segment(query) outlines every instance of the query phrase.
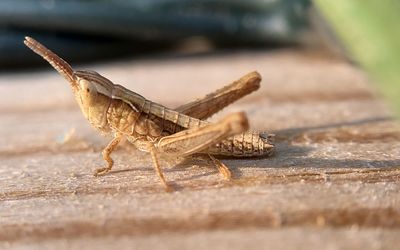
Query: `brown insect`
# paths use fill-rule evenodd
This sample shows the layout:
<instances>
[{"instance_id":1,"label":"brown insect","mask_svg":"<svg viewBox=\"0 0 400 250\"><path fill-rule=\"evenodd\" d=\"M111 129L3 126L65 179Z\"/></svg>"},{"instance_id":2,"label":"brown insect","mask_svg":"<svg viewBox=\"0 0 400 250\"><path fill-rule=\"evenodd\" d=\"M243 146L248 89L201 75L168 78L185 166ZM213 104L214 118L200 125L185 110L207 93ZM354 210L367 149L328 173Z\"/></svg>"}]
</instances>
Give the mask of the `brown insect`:
<instances>
[{"instance_id":1,"label":"brown insect","mask_svg":"<svg viewBox=\"0 0 400 250\"><path fill-rule=\"evenodd\" d=\"M139 149L150 153L153 161L156 172L164 186L169 189L158 161L158 155L186 157L196 154L201 155L217 166L218 170L227 179L231 179L231 172L223 163L213 156L218 155L242 157L267 156L271 155L274 149L270 136L265 136L255 132L246 132L249 127L247 117L243 112L233 113L215 123L211 123L204 120L240 98L258 89L260 85L261 77L257 72L249 73L238 80L204 97L174 109L169 108L146 99L140 95L112 82L94 71L74 71L69 64L31 37L26 37L23 43L46 60L69 82L76 100L84 116L88 119L92 126L104 134L112 134L113 138L103 151L103 158L108 163L105 167L96 169L95 176L103 175L109 172L114 164L110 155L124 136Z\"/></svg>"}]
</instances>

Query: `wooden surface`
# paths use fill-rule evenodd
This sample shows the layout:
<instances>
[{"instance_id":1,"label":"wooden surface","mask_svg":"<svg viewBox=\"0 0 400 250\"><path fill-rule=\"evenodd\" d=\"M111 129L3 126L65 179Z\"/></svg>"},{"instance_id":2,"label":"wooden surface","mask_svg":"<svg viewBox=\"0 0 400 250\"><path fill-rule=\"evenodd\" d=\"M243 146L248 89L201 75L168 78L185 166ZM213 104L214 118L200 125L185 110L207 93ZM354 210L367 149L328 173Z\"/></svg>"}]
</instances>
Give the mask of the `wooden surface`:
<instances>
[{"instance_id":1,"label":"wooden surface","mask_svg":"<svg viewBox=\"0 0 400 250\"><path fill-rule=\"evenodd\" d=\"M290 50L271 51L242 52L193 57L172 58L165 57L108 63L99 65L79 65L74 67L95 70L112 80L169 107L175 107L214 90L253 70L258 70L263 77L261 89L218 114L213 119L233 111L243 110L247 112L253 129L276 134L277 152L273 158L241 159L227 159L223 161L233 170L235 180L231 182L223 181L215 168L199 161L187 161L174 166L177 162L162 162L167 179L173 183L176 192L165 193L153 170L149 155L136 151L126 143L112 155L116 163L112 172L104 177L93 177L93 171L104 164L101 157L101 150L109 139L101 136L91 129L74 102L68 84L48 66L44 71L0 74L0 249L127 249L136 248L183 249L242 249L247 248L298 249L392 249L400 244L400 167L400 130L383 103L377 99L363 72L352 65L314 52Z\"/></svg>"}]
</instances>

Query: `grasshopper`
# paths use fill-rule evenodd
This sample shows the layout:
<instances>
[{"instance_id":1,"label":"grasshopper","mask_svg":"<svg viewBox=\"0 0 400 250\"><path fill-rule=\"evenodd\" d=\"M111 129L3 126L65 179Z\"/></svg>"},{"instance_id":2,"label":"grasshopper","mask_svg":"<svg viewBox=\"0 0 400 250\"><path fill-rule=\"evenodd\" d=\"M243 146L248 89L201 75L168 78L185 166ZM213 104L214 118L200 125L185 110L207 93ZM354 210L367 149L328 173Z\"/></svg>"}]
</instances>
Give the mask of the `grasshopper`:
<instances>
[{"instance_id":1,"label":"grasshopper","mask_svg":"<svg viewBox=\"0 0 400 250\"><path fill-rule=\"evenodd\" d=\"M159 155L174 157L188 157L192 155L199 155L215 165L223 176L227 179L231 179L231 173L227 166L213 156L227 156L244 157L267 156L271 155L275 149L270 136L254 132L246 132L249 127L247 116L242 112L233 113L214 123L207 122L206 119L238 99L258 89L260 85L261 77L257 72L251 72L233 83L194 101L174 109L169 108L149 100L140 95L112 82L94 71L74 71L69 64L44 46L32 38L26 37L24 42L29 48L49 62L69 83L76 100L82 112L92 126L103 134L112 134L113 138L102 152L103 158L108 164L104 167L96 169L95 176L105 175L113 168L113 160L110 155L124 137L138 149L150 153L157 176L168 191L170 187L166 181L158 160Z\"/></svg>"}]
</instances>

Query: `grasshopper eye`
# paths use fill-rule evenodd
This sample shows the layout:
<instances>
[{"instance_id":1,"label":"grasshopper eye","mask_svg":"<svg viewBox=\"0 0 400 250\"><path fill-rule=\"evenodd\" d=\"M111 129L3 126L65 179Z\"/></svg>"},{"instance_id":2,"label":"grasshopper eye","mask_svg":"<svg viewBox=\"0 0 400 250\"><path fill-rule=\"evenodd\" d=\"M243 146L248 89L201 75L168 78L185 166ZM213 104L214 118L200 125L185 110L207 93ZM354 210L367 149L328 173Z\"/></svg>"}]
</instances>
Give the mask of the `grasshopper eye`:
<instances>
[{"instance_id":1,"label":"grasshopper eye","mask_svg":"<svg viewBox=\"0 0 400 250\"><path fill-rule=\"evenodd\" d=\"M90 92L89 88L86 88L86 92L89 93Z\"/></svg>"}]
</instances>

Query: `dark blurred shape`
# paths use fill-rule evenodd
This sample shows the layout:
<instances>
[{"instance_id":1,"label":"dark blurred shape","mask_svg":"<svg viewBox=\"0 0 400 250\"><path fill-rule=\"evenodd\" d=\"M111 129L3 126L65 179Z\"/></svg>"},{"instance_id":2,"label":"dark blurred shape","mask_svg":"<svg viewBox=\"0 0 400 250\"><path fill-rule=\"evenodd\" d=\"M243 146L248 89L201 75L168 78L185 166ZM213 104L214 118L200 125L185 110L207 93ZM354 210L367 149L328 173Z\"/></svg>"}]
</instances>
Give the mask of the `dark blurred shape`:
<instances>
[{"instance_id":1,"label":"dark blurred shape","mask_svg":"<svg viewBox=\"0 0 400 250\"><path fill-rule=\"evenodd\" d=\"M83 60L128 54L165 47L191 37L201 37L209 39L212 43L233 45L250 44L255 45L268 44L293 43L299 40L298 36L307 26L306 12L309 5L309 0L188 0L184 1L170 0L100 0L96 1L82 0L42 0L38 1L24 0L1 0L0 5L0 64L4 66L30 64L39 61L22 46L23 36L28 35L34 37L59 53L70 55L68 60Z\"/></svg>"}]
</instances>

